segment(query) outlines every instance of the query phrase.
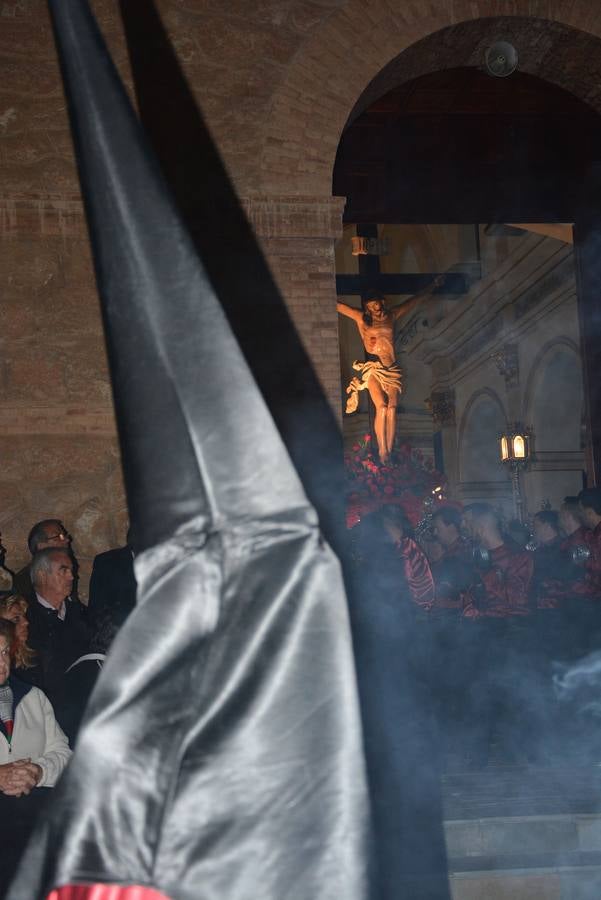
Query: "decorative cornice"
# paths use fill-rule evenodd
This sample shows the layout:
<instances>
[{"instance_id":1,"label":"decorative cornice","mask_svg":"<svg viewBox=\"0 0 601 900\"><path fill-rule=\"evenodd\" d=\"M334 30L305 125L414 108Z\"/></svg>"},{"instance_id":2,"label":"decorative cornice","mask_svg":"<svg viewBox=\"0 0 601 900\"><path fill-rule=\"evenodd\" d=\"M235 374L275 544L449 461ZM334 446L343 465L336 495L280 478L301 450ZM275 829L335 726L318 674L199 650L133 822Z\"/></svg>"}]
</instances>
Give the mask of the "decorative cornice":
<instances>
[{"instance_id":1,"label":"decorative cornice","mask_svg":"<svg viewBox=\"0 0 601 900\"><path fill-rule=\"evenodd\" d=\"M456 422L455 413L456 409L455 404L455 393L454 389L447 389L449 390L432 392L429 399L429 403L434 424L439 427L455 426Z\"/></svg>"},{"instance_id":2,"label":"decorative cornice","mask_svg":"<svg viewBox=\"0 0 601 900\"><path fill-rule=\"evenodd\" d=\"M329 197L285 196L278 195L241 198L242 205L253 228L258 237L270 239L287 238L318 238L339 239L342 233L342 217L346 199L341 197Z\"/></svg>"},{"instance_id":3,"label":"decorative cornice","mask_svg":"<svg viewBox=\"0 0 601 900\"><path fill-rule=\"evenodd\" d=\"M342 217L346 200L340 197L306 196L276 196L241 197L241 203L252 227L259 238L270 239L299 238L338 240L342 233ZM21 234L36 235L87 237L87 230L82 199L77 195L6 193L0 194L0 237L16 236Z\"/></svg>"},{"instance_id":4,"label":"decorative cornice","mask_svg":"<svg viewBox=\"0 0 601 900\"><path fill-rule=\"evenodd\" d=\"M506 387L511 388L519 386L519 364L518 345L514 343L507 343L491 354L491 358L496 364L499 373L505 380Z\"/></svg>"}]
</instances>

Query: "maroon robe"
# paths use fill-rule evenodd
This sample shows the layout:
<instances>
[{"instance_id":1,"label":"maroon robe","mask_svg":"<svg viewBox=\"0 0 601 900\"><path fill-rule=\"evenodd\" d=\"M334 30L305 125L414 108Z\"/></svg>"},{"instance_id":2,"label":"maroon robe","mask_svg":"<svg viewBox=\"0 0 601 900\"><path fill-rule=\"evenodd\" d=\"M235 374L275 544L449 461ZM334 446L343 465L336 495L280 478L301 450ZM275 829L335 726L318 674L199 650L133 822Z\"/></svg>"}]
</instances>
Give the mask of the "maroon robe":
<instances>
[{"instance_id":1,"label":"maroon robe","mask_svg":"<svg viewBox=\"0 0 601 900\"><path fill-rule=\"evenodd\" d=\"M505 544L489 551L491 564L490 568L479 573L484 590L476 595L473 589L468 592L466 608L463 613L467 616L484 616L492 618L508 618L516 616L524 617L530 613L529 590L534 568L534 561L531 553Z\"/></svg>"},{"instance_id":2,"label":"maroon robe","mask_svg":"<svg viewBox=\"0 0 601 900\"><path fill-rule=\"evenodd\" d=\"M426 556L423 551L413 539L404 536L397 544L397 551L403 562L405 574L412 599L416 605L429 611L433 604L435 591L432 573Z\"/></svg>"},{"instance_id":3,"label":"maroon robe","mask_svg":"<svg viewBox=\"0 0 601 900\"><path fill-rule=\"evenodd\" d=\"M436 592L433 610L433 614L454 611L459 615L462 613L465 603L465 593L473 581L473 563L469 547L462 538L458 537L456 541L445 549L441 558L432 564L432 572L434 577Z\"/></svg>"}]
</instances>

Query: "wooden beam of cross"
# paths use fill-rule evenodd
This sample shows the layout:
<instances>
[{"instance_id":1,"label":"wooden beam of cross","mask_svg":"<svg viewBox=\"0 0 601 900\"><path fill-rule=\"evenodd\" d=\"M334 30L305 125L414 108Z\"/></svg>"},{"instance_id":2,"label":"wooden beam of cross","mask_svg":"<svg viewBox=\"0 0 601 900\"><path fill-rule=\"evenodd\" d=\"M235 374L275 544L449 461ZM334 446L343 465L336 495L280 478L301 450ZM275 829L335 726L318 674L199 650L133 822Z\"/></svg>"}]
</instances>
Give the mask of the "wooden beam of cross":
<instances>
[{"instance_id":1,"label":"wooden beam of cross","mask_svg":"<svg viewBox=\"0 0 601 900\"><path fill-rule=\"evenodd\" d=\"M336 276L336 291L338 296L349 295L363 295L368 291L375 290L385 295L413 295L426 288L438 277L437 273L412 273L398 274L384 273L372 271L356 274L340 274ZM464 273L440 273L444 281L431 293L438 294L462 295L468 292L468 283Z\"/></svg>"}]
</instances>

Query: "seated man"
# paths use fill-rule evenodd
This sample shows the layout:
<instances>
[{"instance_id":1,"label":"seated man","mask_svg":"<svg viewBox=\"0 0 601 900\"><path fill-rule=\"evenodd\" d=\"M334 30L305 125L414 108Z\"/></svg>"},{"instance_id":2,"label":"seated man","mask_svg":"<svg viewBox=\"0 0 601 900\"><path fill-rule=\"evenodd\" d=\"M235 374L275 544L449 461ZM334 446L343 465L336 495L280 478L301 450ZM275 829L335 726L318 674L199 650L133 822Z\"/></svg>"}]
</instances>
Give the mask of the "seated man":
<instances>
[{"instance_id":1,"label":"seated man","mask_svg":"<svg viewBox=\"0 0 601 900\"><path fill-rule=\"evenodd\" d=\"M70 598L70 590L73 583L73 562L67 551L49 547L36 552L31 564L31 574L36 599L29 607L29 645L36 653L40 671L40 686L48 696L54 706L57 719L61 722L61 701L66 669L79 657L88 650L89 634L80 604Z\"/></svg>"},{"instance_id":2,"label":"seated man","mask_svg":"<svg viewBox=\"0 0 601 900\"><path fill-rule=\"evenodd\" d=\"M47 548L63 549L71 553L71 537L59 519L47 519L36 523L30 531L27 541L29 551L32 557L40 550ZM36 601L35 592L30 574L31 562L15 574L13 581L13 592L22 596L30 602Z\"/></svg>"}]
</instances>

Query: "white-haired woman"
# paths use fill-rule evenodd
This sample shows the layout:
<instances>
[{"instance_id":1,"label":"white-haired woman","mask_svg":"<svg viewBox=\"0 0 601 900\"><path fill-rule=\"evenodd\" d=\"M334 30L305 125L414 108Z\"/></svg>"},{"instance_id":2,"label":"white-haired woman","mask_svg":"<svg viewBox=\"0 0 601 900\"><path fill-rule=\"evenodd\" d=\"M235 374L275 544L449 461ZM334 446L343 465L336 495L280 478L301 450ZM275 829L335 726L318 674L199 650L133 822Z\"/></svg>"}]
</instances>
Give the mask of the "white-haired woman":
<instances>
[{"instance_id":1,"label":"white-haired woman","mask_svg":"<svg viewBox=\"0 0 601 900\"><path fill-rule=\"evenodd\" d=\"M0 812L0 847L0 885L8 884L30 833L41 810L43 795L49 793L37 788L50 788L54 786L68 762L71 754L67 738L56 721L51 704L42 691L11 674L11 666L17 642L16 630L13 622L0 618Z\"/></svg>"}]
</instances>

